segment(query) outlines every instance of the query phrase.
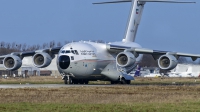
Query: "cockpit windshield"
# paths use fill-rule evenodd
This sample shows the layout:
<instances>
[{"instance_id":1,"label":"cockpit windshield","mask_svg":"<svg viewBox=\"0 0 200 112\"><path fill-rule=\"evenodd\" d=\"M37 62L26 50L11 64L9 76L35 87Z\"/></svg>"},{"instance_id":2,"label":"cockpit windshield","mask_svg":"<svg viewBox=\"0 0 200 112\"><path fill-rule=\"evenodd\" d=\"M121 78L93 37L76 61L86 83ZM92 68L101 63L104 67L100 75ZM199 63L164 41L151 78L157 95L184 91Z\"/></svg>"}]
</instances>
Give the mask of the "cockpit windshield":
<instances>
[{"instance_id":1,"label":"cockpit windshield","mask_svg":"<svg viewBox=\"0 0 200 112\"><path fill-rule=\"evenodd\" d=\"M71 50L72 53L78 55L79 55L77 50Z\"/></svg>"},{"instance_id":2,"label":"cockpit windshield","mask_svg":"<svg viewBox=\"0 0 200 112\"><path fill-rule=\"evenodd\" d=\"M66 50L65 54L66 53L70 53L70 50Z\"/></svg>"},{"instance_id":3,"label":"cockpit windshield","mask_svg":"<svg viewBox=\"0 0 200 112\"><path fill-rule=\"evenodd\" d=\"M74 50L71 50L72 53L75 54Z\"/></svg>"},{"instance_id":4,"label":"cockpit windshield","mask_svg":"<svg viewBox=\"0 0 200 112\"><path fill-rule=\"evenodd\" d=\"M73 51L76 53L74 54L79 55L78 51L76 50Z\"/></svg>"},{"instance_id":5,"label":"cockpit windshield","mask_svg":"<svg viewBox=\"0 0 200 112\"><path fill-rule=\"evenodd\" d=\"M61 52L61 53L65 53L65 50L64 50L62 51Z\"/></svg>"},{"instance_id":6,"label":"cockpit windshield","mask_svg":"<svg viewBox=\"0 0 200 112\"><path fill-rule=\"evenodd\" d=\"M67 53L65 54L72 53L78 55L79 55L78 51L76 50L62 50L61 53Z\"/></svg>"}]
</instances>

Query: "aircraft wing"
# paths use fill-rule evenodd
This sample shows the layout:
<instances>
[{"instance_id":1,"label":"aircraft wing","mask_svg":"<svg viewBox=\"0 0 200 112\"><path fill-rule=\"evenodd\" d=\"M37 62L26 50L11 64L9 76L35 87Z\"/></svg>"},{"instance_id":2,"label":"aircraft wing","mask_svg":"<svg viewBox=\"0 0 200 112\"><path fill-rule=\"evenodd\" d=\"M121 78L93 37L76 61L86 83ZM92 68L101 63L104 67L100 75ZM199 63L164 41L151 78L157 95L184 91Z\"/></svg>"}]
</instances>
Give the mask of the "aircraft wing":
<instances>
[{"instance_id":1,"label":"aircraft wing","mask_svg":"<svg viewBox=\"0 0 200 112\"><path fill-rule=\"evenodd\" d=\"M53 47L55 48L51 48L39 50L34 51L22 52L14 52L10 54L0 56L0 59L4 61L2 61L4 66L7 70L16 70L20 68L22 64L22 59L27 56L33 56L34 65L39 68L47 67L51 62L52 60L55 56L55 54L58 54L59 50L63 47Z\"/></svg>"},{"instance_id":2,"label":"aircraft wing","mask_svg":"<svg viewBox=\"0 0 200 112\"><path fill-rule=\"evenodd\" d=\"M14 52L10 54L6 55L4 55L0 56L0 59L4 59L6 57L10 55L14 55L20 57L22 59L24 58L22 57L32 56L37 53L40 52L44 52L50 54L58 54L59 50L63 47L53 47L55 48L51 48L39 50L34 51L20 52Z\"/></svg>"},{"instance_id":3,"label":"aircraft wing","mask_svg":"<svg viewBox=\"0 0 200 112\"><path fill-rule=\"evenodd\" d=\"M200 54L193 54L185 53L175 52L167 51L155 50L143 48L130 47L126 46L121 46L117 45L107 44L106 48L107 48L108 51L116 53L123 52L132 52L136 57L140 54L150 54L155 58L153 59L157 59L162 55L172 55L178 59L180 56L187 57L191 57L194 62L197 58L200 58Z\"/></svg>"}]
</instances>

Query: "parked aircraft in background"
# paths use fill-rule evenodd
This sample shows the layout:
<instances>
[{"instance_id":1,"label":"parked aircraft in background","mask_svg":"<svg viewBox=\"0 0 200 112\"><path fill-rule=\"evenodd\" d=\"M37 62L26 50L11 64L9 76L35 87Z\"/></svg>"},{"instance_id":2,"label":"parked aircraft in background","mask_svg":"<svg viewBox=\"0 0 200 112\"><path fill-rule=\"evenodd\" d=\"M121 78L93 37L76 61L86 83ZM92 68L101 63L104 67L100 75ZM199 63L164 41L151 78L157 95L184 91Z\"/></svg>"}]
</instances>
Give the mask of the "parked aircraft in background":
<instances>
[{"instance_id":1,"label":"parked aircraft in background","mask_svg":"<svg viewBox=\"0 0 200 112\"><path fill-rule=\"evenodd\" d=\"M131 71L128 75L131 75L133 77L140 77L141 76L140 69L141 71L141 67L138 66L136 70L135 71Z\"/></svg>"},{"instance_id":2,"label":"parked aircraft in background","mask_svg":"<svg viewBox=\"0 0 200 112\"><path fill-rule=\"evenodd\" d=\"M150 71L149 69L149 74L143 76L146 77L162 77L162 75L158 72L161 72L157 69Z\"/></svg>"},{"instance_id":3,"label":"parked aircraft in background","mask_svg":"<svg viewBox=\"0 0 200 112\"><path fill-rule=\"evenodd\" d=\"M200 72L193 72L192 70L192 66L189 66L186 70L185 72L176 72L178 71L172 72L170 72L166 75L169 77L199 77L200 73Z\"/></svg>"},{"instance_id":4,"label":"parked aircraft in background","mask_svg":"<svg viewBox=\"0 0 200 112\"><path fill-rule=\"evenodd\" d=\"M159 69L153 67L152 69L152 67L148 68L147 67L141 68L142 67L137 67L137 69L130 72L129 75L130 75L134 77L161 77L161 74L159 73Z\"/></svg>"},{"instance_id":5,"label":"parked aircraft in background","mask_svg":"<svg viewBox=\"0 0 200 112\"><path fill-rule=\"evenodd\" d=\"M40 68L47 67L55 56L57 53L57 67L59 72L63 75L63 79L66 84L79 84L77 83L84 84L82 83L88 84L88 81L97 80L104 80L111 81L112 84L117 83L130 84L130 81L134 79L132 76L128 75L137 65L142 59L142 54L150 54L155 58L153 59L158 59L158 64L161 69L170 70L176 67L179 56L190 57L194 60L200 57L200 55L184 53L164 51L143 48L138 44L134 42L142 14L145 3L150 2L156 2L179 3L193 3L195 2L190 2L170 0L123 0L119 1L107 2L96 3L94 4L116 3L127 2L131 2L132 5L128 23L126 33L123 40L119 42L112 42L107 44L101 43L81 41L79 42L74 42L67 44L62 47L51 48L28 52L16 52L6 55L0 56L1 60L2 58L4 67L8 70L16 70L20 68L22 64L23 57L29 56L33 56L33 63L35 66Z\"/></svg>"},{"instance_id":6,"label":"parked aircraft in background","mask_svg":"<svg viewBox=\"0 0 200 112\"><path fill-rule=\"evenodd\" d=\"M164 74L168 77L182 77L178 74L172 73L171 73Z\"/></svg>"}]
</instances>

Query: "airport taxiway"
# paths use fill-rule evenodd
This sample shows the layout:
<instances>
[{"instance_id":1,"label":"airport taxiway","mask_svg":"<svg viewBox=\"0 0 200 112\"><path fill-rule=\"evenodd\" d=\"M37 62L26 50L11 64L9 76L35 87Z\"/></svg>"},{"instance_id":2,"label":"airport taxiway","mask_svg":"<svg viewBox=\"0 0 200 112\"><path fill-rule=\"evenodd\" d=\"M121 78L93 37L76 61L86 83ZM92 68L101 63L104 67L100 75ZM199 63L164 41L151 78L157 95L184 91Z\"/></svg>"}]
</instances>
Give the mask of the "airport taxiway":
<instances>
[{"instance_id":1,"label":"airport taxiway","mask_svg":"<svg viewBox=\"0 0 200 112\"><path fill-rule=\"evenodd\" d=\"M0 88L55 88L70 87L107 87L122 86L173 86L171 85L176 86L195 86L200 85L200 84L152 84L154 85L150 84L140 84L122 85L118 84L114 85L108 84L87 84L89 85L81 84L73 84L69 85L63 84L32 84L26 83L28 84L0 84Z\"/></svg>"},{"instance_id":2,"label":"airport taxiway","mask_svg":"<svg viewBox=\"0 0 200 112\"><path fill-rule=\"evenodd\" d=\"M99 87L104 87L115 86L113 85L75 85L71 84L73 85L59 84L2 84L1 83L0 88L54 88L69 87L96 87L94 86Z\"/></svg>"}]
</instances>

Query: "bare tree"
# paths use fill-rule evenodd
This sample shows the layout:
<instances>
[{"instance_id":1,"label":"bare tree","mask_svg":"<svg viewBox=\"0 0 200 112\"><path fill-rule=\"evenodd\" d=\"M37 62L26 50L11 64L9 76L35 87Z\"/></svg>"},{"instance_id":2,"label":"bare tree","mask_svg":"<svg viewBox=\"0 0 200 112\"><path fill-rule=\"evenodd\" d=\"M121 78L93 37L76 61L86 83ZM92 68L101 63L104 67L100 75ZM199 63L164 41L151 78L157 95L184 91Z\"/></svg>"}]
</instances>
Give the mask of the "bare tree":
<instances>
[{"instance_id":1,"label":"bare tree","mask_svg":"<svg viewBox=\"0 0 200 112\"><path fill-rule=\"evenodd\" d=\"M22 45L20 44L16 44L16 47L20 52L21 50Z\"/></svg>"},{"instance_id":2,"label":"bare tree","mask_svg":"<svg viewBox=\"0 0 200 112\"><path fill-rule=\"evenodd\" d=\"M26 51L27 49L27 45L24 43L22 46L22 51Z\"/></svg>"},{"instance_id":3,"label":"bare tree","mask_svg":"<svg viewBox=\"0 0 200 112\"><path fill-rule=\"evenodd\" d=\"M1 48L4 48L5 46L5 42L2 41L1 44Z\"/></svg>"},{"instance_id":4,"label":"bare tree","mask_svg":"<svg viewBox=\"0 0 200 112\"><path fill-rule=\"evenodd\" d=\"M49 43L43 43L42 48L44 49L49 47L48 44Z\"/></svg>"},{"instance_id":5,"label":"bare tree","mask_svg":"<svg viewBox=\"0 0 200 112\"><path fill-rule=\"evenodd\" d=\"M50 49L51 48L55 47L55 41L51 41L49 44Z\"/></svg>"},{"instance_id":6,"label":"bare tree","mask_svg":"<svg viewBox=\"0 0 200 112\"><path fill-rule=\"evenodd\" d=\"M153 55L145 54L144 53L143 58L139 65L143 67L158 67L157 60L153 60L155 59L151 56Z\"/></svg>"},{"instance_id":7,"label":"bare tree","mask_svg":"<svg viewBox=\"0 0 200 112\"><path fill-rule=\"evenodd\" d=\"M62 45L62 43L61 42L57 42L57 47L63 46Z\"/></svg>"},{"instance_id":8,"label":"bare tree","mask_svg":"<svg viewBox=\"0 0 200 112\"><path fill-rule=\"evenodd\" d=\"M186 58L184 57L179 57L178 62L179 63L184 64L182 63L187 63L188 62Z\"/></svg>"},{"instance_id":9,"label":"bare tree","mask_svg":"<svg viewBox=\"0 0 200 112\"><path fill-rule=\"evenodd\" d=\"M12 49L16 49L16 43L14 41L11 46Z\"/></svg>"},{"instance_id":10,"label":"bare tree","mask_svg":"<svg viewBox=\"0 0 200 112\"><path fill-rule=\"evenodd\" d=\"M10 43L6 43L6 48L9 49L10 49L11 45Z\"/></svg>"},{"instance_id":11,"label":"bare tree","mask_svg":"<svg viewBox=\"0 0 200 112\"><path fill-rule=\"evenodd\" d=\"M64 45L65 44L71 43L68 41L64 41Z\"/></svg>"},{"instance_id":12,"label":"bare tree","mask_svg":"<svg viewBox=\"0 0 200 112\"><path fill-rule=\"evenodd\" d=\"M36 50L42 49L41 48L41 47L38 43L36 46Z\"/></svg>"}]
</instances>

